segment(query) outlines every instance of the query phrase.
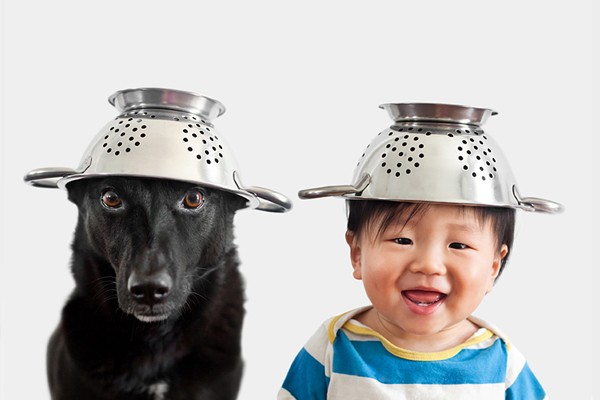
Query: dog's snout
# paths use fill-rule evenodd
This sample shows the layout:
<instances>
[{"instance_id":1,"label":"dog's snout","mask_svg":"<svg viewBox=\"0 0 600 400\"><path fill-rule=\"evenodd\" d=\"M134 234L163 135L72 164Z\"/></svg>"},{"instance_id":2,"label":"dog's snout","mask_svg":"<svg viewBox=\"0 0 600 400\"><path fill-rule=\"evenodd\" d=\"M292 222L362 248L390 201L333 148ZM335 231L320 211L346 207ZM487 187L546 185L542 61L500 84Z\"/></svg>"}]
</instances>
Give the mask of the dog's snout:
<instances>
[{"instance_id":1,"label":"dog's snout","mask_svg":"<svg viewBox=\"0 0 600 400\"><path fill-rule=\"evenodd\" d=\"M128 290L138 302L150 305L159 303L167 297L172 287L173 282L171 277L164 268L151 274L146 275L138 273L135 271L132 272L128 280Z\"/></svg>"}]
</instances>

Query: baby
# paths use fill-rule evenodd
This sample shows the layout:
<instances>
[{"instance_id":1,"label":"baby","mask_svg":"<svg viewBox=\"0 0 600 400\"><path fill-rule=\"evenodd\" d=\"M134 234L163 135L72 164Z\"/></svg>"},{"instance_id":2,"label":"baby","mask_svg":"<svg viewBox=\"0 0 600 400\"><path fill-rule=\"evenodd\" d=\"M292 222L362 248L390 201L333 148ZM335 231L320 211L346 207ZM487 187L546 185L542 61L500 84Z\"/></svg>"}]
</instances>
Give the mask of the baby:
<instances>
[{"instance_id":1,"label":"baby","mask_svg":"<svg viewBox=\"0 0 600 400\"><path fill-rule=\"evenodd\" d=\"M519 197L513 177L499 150L479 127L493 113L489 110L438 104L385 104L395 123L369 145L357 168L355 185L302 190L300 196L306 198L342 195L349 199L346 240L349 245L354 278L362 281L371 305L336 316L323 324L296 357L278 395L278 399L544 399L546 394L522 355L496 327L472 315L504 269L513 242L516 208L534 211L558 212L561 205L545 200Z\"/></svg>"}]
</instances>

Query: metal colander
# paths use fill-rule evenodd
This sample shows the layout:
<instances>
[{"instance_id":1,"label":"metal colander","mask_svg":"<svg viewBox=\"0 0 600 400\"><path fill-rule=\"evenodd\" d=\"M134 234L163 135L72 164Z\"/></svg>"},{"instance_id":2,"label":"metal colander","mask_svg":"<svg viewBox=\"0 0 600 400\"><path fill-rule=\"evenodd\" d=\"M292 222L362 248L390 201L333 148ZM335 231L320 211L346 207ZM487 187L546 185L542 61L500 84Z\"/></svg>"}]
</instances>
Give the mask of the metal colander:
<instances>
[{"instance_id":1,"label":"metal colander","mask_svg":"<svg viewBox=\"0 0 600 400\"><path fill-rule=\"evenodd\" d=\"M44 168L31 171L24 178L26 182L39 187L66 188L69 182L80 179L103 176L135 176L178 180L196 183L232 192L247 199L247 206L261 210L282 212L291 209L291 201L281 194L261 187L246 187L242 185L235 159L223 137L215 130L212 120L225 112L224 106L218 101L192 93L167 89L144 88L119 91L109 97L109 101L121 114L106 124L92 141L83 156L80 164L76 169L62 168Z\"/></svg>"},{"instance_id":2,"label":"metal colander","mask_svg":"<svg viewBox=\"0 0 600 400\"><path fill-rule=\"evenodd\" d=\"M428 202L507 207L552 213L561 211L561 205L552 201L530 197L522 198L519 194L514 176L500 148L481 127L488 117L496 114L493 110L453 105L416 103L402 104L381 104L394 121L393 125L379 133L367 147L356 166L353 185L331 186L303 190L298 193L302 199L332 196L342 196L349 199L372 199L415 202Z\"/></svg>"}]
</instances>

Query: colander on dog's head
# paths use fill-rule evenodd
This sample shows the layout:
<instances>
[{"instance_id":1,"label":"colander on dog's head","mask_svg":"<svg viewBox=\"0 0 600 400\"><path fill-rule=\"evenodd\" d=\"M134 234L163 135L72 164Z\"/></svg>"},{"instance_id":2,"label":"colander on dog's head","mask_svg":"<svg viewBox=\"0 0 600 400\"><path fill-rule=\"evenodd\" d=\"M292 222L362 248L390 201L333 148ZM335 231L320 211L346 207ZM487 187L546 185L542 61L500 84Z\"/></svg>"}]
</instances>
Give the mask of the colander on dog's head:
<instances>
[{"instance_id":1,"label":"colander on dog's head","mask_svg":"<svg viewBox=\"0 0 600 400\"><path fill-rule=\"evenodd\" d=\"M552 201L530 197L521 197L517 189L516 182L508 164L499 147L481 127L488 117L496 114L493 110L444 104L407 103L403 104L384 104L379 107L386 110L394 121L393 125L378 134L368 146L358 163L354 175L354 185L329 186L299 191L299 197L304 199L333 196L340 196L350 199L361 199L415 202L426 202L505 207L552 213L560 212L563 206Z\"/></svg>"},{"instance_id":2,"label":"colander on dog's head","mask_svg":"<svg viewBox=\"0 0 600 400\"><path fill-rule=\"evenodd\" d=\"M87 149L78 168L42 168L31 171L23 178L27 182L37 187L66 188L69 182L81 179L105 176L134 176L167 179L191 182L228 191L247 199L247 207L268 211L283 212L292 208L289 199L281 194L261 187L247 187L242 185L235 159L223 138L214 128L212 120L224 113L225 109L221 103L211 98L187 92L167 89L144 88L119 91L109 97L109 101L121 114L100 130Z\"/></svg>"}]
</instances>

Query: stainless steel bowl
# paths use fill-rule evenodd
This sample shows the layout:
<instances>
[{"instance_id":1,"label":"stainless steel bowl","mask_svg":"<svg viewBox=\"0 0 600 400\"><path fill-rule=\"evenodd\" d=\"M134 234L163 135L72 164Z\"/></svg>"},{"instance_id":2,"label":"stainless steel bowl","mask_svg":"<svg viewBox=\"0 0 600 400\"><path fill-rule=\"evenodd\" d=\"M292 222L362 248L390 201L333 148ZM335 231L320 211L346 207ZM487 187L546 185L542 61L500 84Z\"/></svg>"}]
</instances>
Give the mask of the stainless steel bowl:
<instances>
[{"instance_id":1,"label":"stainless steel bowl","mask_svg":"<svg viewBox=\"0 0 600 400\"><path fill-rule=\"evenodd\" d=\"M119 91L109 97L109 101L121 113L116 118L108 122L94 138L85 152L78 168L42 168L31 171L24 177L25 181L35 186L66 189L70 182L81 179L105 176L135 176L177 180L196 183L234 193L246 199L248 207L267 211L284 212L291 208L291 200L277 192L265 188L242 186L238 167L229 146L222 135L215 128L212 121L225 112L225 107L216 100L192 93L167 89L144 88Z\"/></svg>"},{"instance_id":2,"label":"stainless steel bowl","mask_svg":"<svg viewBox=\"0 0 600 400\"><path fill-rule=\"evenodd\" d=\"M488 109L442 104L414 103L391 103L381 105L388 113L394 122L390 127L379 133L367 147L356 167L352 184L321 187L299 191L299 197L304 199L331 196L340 196L350 199L371 199L414 202L427 202L519 208L528 211L555 213L562 210L561 205L552 201L531 197L520 197L515 179L507 161L498 145L481 127L489 117L498 113Z\"/></svg>"}]
</instances>

